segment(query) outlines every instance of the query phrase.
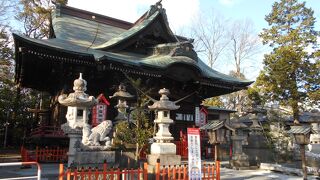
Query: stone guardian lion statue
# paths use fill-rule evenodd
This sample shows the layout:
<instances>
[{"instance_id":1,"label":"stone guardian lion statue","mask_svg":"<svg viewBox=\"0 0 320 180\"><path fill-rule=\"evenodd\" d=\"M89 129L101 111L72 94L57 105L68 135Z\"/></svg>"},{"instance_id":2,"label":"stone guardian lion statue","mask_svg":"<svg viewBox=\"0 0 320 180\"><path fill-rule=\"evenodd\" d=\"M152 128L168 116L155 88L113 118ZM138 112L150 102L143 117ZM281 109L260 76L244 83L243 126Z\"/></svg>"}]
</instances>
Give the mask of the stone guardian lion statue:
<instances>
[{"instance_id":1,"label":"stone guardian lion statue","mask_svg":"<svg viewBox=\"0 0 320 180\"><path fill-rule=\"evenodd\" d=\"M104 142L105 140L105 146L111 147L111 141L109 136L108 138L108 134L111 132L112 128L112 121L108 120L105 120L97 126L91 129L91 134L90 134L88 139L89 143L89 145L94 146L101 146L100 142Z\"/></svg>"}]
</instances>

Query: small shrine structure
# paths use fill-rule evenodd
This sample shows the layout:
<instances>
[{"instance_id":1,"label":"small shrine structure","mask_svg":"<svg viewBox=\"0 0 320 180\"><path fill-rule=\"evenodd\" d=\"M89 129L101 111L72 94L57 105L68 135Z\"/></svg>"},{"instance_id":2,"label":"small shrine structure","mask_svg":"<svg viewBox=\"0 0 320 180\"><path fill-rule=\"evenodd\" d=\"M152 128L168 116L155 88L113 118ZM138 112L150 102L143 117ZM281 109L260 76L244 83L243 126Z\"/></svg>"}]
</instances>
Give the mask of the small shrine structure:
<instances>
[{"instance_id":1,"label":"small shrine structure","mask_svg":"<svg viewBox=\"0 0 320 180\"><path fill-rule=\"evenodd\" d=\"M110 103L103 94L100 94L97 98L98 103L94 106L93 105L92 112L92 123L91 123L93 127L97 126L98 125L102 122L107 119L107 107L110 106Z\"/></svg>"}]
</instances>

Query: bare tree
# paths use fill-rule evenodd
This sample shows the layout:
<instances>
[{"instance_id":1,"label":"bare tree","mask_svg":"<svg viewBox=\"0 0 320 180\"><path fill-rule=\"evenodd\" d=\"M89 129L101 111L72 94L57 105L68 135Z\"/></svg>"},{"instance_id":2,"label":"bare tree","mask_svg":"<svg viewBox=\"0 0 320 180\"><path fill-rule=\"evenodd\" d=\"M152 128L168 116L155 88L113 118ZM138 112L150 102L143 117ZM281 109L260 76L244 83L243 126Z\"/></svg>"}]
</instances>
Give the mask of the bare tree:
<instances>
[{"instance_id":1,"label":"bare tree","mask_svg":"<svg viewBox=\"0 0 320 180\"><path fill-rule=\"evenodd\" d=\"M242 64L243 65L246 61L246 63L250 63L249 61L256 55L261 51L261 45L262 45L257 33L254 29L253 23L249 20L243 20L241 21L234 21L230 27L229 30L228 37L230 37L230 41L231 41L227 49L228 53L229 51L228 56L232 58L233 63L235 66L235 77L242 78L243 78L241 74L243 70Z\"/></svg>"},{"instance_id":2,"label":"bare tree","mask_svg":"<svg viewBox=\"0 0 320 180\"><path fill-rule=\"evenodd\" d=\"M252 64L252 59L261 51L262 45L257 33L254 31L254 27L252 22L248 20L243 20L241 21L234 21L230 26L228 35L230 39L230 43L227 49L227 55L235 66L235 70L230 71L229 75L243 80L246 79L244 73L244 64ZM247 107L247 103L248 97L246 89L240 91L236 92L226 96L227 102L227 107L237 110L240 115L250 107Z\"/></svg>"},{"instance_id":3,"label":"bare tree","mask_svg":"<svg viewBox=\"0 0 320 180\"><path fill-rule=\"evenodd\" d=\"M204 54L208 61L209 66L212 68L214 64L218 59L226 48L229 42L226 37L227 37L227 28L228 20L221 15L213 11L209 14L201 14L194 19L191 29L191 37L195 39L194 45L198 53Z\"/></svg>"}]
</instances>

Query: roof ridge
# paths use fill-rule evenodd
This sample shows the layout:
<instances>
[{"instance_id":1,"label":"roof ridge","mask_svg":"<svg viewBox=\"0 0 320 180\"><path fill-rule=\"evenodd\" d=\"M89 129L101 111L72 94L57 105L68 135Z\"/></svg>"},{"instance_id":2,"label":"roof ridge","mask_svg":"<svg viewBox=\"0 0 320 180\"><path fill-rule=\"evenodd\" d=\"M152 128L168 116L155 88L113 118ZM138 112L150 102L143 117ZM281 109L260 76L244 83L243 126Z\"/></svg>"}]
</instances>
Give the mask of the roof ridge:
<instances>
[{"instance_id":1,"label":"roof ridge","mask_svg":"<svg viewBox=\"0 0 320 180\"><path fill-rule=\"evenodd\" d=\"M130 29L134 24L130 22L108 16L96 13L93 12L80 9L69 6L62 5L60 4L56 4L56 8L54 12L55 14L56 15L52 17L60 17L62 13L63 14L64 14L80 18L84 19L98 22L104 24L109 25L120 28L125 29Z\"/></svg>"}]
</instances>

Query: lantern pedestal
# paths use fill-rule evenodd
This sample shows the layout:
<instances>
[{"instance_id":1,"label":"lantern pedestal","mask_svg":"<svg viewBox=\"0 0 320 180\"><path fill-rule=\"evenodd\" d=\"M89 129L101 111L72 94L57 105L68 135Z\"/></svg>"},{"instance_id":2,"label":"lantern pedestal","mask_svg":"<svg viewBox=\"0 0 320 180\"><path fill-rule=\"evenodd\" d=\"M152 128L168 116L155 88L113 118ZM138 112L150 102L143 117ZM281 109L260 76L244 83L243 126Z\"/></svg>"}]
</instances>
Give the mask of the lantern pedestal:
<instances>
[{"instance_id":1,"label":"lantern pedestal","mask_svg":"<svg viewBox=\"0 0 320 180\"><path fill-rule=\"evenodd\" d=\"M63 124L61 127L64 132L69 138L69 150L67 154L68 156L68 167L70 167L73 162L74 164L75 157L80 147L81 142L82 138L82 130L80 129L71 129L67 124Z\"/></svg>"},{"instance_id":2,"label":"lantern pedestal","mask_svg":"<svg viewBox=\"0 0 320 180\"><path fill-rule=\"evenodd\" d=\"M180 155L172 154L150 154L148 155L147 156L147 161L149 165L155 166L158 160L160 161L160 165L162 166L163 165L167 166L168 165L180 165L181 163L181 157Z\"/></svg>"},{"instance_id":3,"label":"lantern pedestal","mask_svg":"<svg viewBox=\"0 0 320 180\"><path fill-rule=\"evenodd\" d=\"M248 168L249 168L249 159L248 155L244 154L242 148L242 143L244 139L244 137L243 136L235 135L236 136L232 136L231 138L233 142L233 149L234 153L232 155L232 159L230 161L231 166L234 167L241 169Z\"/></svg>"}]
</instances>

